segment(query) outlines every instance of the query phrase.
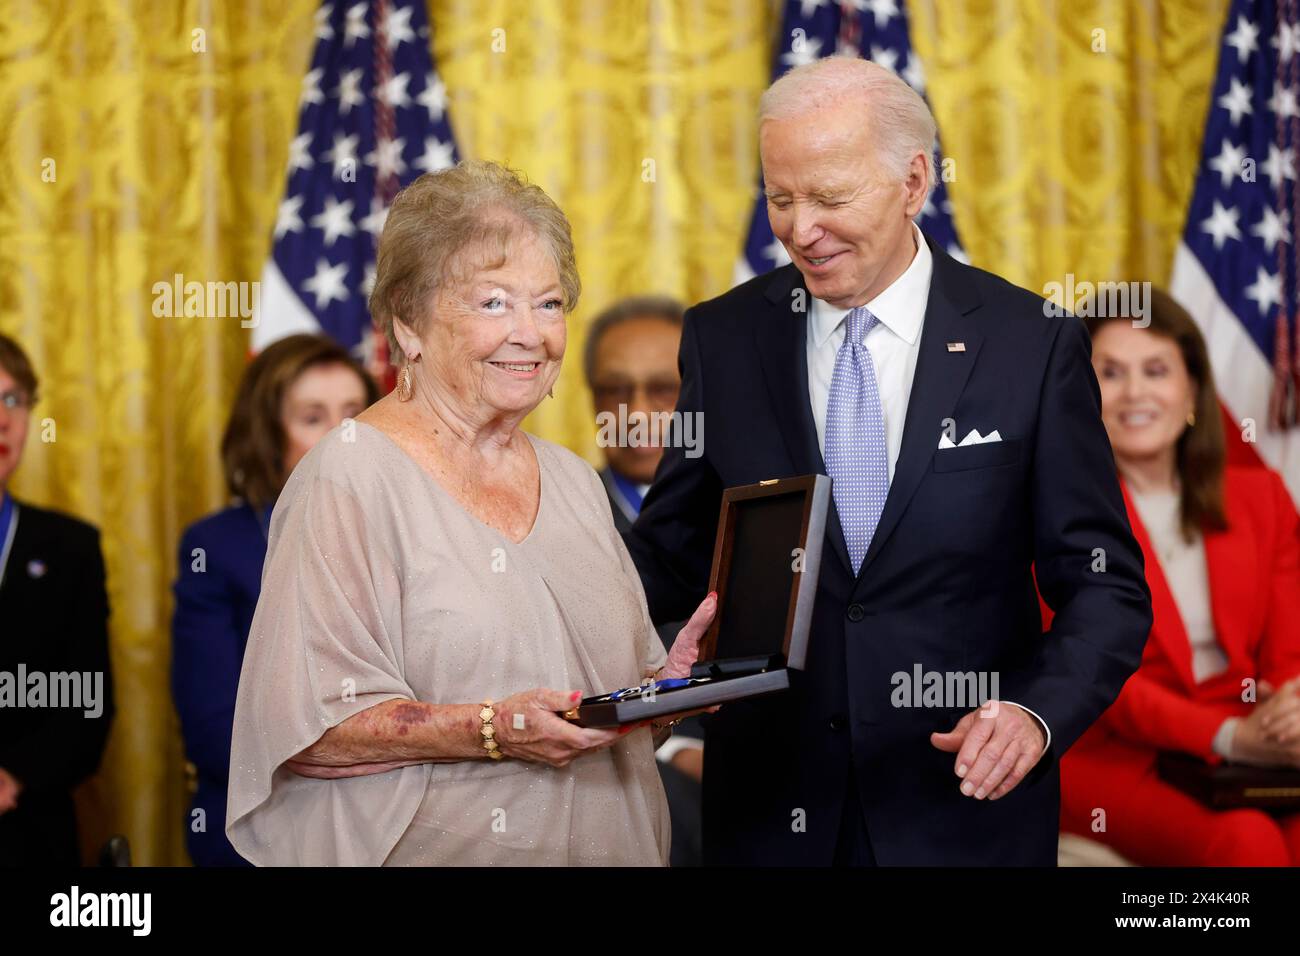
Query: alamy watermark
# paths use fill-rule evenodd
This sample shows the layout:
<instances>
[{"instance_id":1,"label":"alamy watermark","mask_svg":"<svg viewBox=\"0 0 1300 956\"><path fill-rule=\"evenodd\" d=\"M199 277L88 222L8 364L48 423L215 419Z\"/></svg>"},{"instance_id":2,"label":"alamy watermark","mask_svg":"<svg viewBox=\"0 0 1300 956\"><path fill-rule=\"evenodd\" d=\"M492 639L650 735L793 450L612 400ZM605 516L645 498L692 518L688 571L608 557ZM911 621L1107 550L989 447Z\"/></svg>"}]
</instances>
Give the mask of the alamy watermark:
<instances>
[{"instance_id":1,"label":"alamy watermark","mask_svg":"<svg viewBox=\"0 0 1300 956\"><path fill-rule=\"evenodd\" d=\"M1066 273L1064 282L1051 281L1045 284L1042 293L1046 300L1043 307L1045 315L1058 317L1069 313L1081 318L1122 318L1131 319L1135 328L1146 328L1150 326L1151 282L1076 282L1074 273Z\"/></svg>"},{"instance_id":2,"label":"alamy watermark","mask_svg":"<svg viewBox=\"0 0 1300 956\"><path fill-rule=\"evenodd\" d=\"M182 273L176 273L170 283L165 281L155 282L150 289L153 294L152 313L155 317L186 318L194 317L213 318L240 318L241 328L254 328L258 323L256 316L260 302L261 286L259 281L200 282L196 280L186 281Z\"/></svg>"},{"instance_id":3,"label":"alamy watermark","mask_svg":"<svg viewBox=\"0 0 1300 956\"><path fill-rule=\"evenodd\" d=\"M991 709L995 714L999 693L999 676L997 671L925 671L920 663L915 663L911 672L898 671L891 675L892 692L890 698L893 708L975 709L993 703Z\"/></svg>"},{"instance_id":4,"label":"alamy watermark","mask_svg":"<svg viewBox=\"0 0 1300 956\"><path fill-rule=\"evenodd\" d=\"M599 412L595 418L598 428L597 443L600 448L677 447L685 448L685 458L701 457L704 434L703 412L629 412L626 404L618 404L616 413L608 410Z\"/></svg>"},{"instance_id":5,"label":"alamy watermark","mask_svg":"<svg viewBox=\"0 0 1300 956\"><path fill-rule=\"evenodd\" d=\"M24 663L19 663L16 672L0 671L0 708L26 708L81 709L87 718L95 719L103 715L104 697L103 691L104 675L103 671L59 672L28 671Z\"/></svg>"},{"instance_id":6,"label":"alamy watermark","mask_svg":"<svg viewBox=\"0 0 1300 956\"><path fill-rule=\"evenodd\" d=\"M50 899L51 910L49 920L51 927L112 927L129 928L134 936L148 936L151 932L152 895L148 892L81 892L79 885L72 885L69 891L53 894Z\"/></svg>"}]
</instances>

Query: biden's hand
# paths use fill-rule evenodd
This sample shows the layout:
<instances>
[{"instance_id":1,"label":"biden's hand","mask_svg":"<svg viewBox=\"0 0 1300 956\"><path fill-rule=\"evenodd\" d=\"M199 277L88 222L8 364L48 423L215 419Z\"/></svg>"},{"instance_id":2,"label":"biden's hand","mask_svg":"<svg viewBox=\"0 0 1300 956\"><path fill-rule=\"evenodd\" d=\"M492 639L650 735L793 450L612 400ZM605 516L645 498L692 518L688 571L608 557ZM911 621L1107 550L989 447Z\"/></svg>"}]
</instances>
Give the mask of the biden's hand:
<instances>
[{"instance_id":1,"label":"biden's hand","mask_svg":"<svg viewBox=\"0 0 1300 956\"><path fill-rule=\"evenodd\" d=\"M698 658L700 642L712 623L717 611L717 592L710 592L679 632L668 654L666 663L659 673L659 678L690 678L692 666Z\"/></svg>"},{"instance_id":2,"label":"biden's hand","mask_svg":"<svg viewBox=\"0 0 1300 956\"><path fill-rule=\"evenodd\" d=\"M991 701L963 716L951 732L931 734L931 743L940 750L957 754L954 767L956 775L962 779L961 792L976 799L998 799L1013 790L1038 762L1044 751L1046 741L1042 726L1032 715L1016 705L998 701Z\"/></svg>"},{"instance_id":3,"label":"biden's hand","mask_svg":"<svg viewBox=\"0 0 1300 956\"><path fill-rule=\"evenodd\" d=\"M710 592L678 633L670 650L665 665L653 676L655 680L690 677L693 664L697 661L701 641L716 616L718 600L716 592ZM685 718L705 713L716 713L720 705L659 716L652 724L656 732L663 730L669 724Z\"/></svg>"}]
</instances>

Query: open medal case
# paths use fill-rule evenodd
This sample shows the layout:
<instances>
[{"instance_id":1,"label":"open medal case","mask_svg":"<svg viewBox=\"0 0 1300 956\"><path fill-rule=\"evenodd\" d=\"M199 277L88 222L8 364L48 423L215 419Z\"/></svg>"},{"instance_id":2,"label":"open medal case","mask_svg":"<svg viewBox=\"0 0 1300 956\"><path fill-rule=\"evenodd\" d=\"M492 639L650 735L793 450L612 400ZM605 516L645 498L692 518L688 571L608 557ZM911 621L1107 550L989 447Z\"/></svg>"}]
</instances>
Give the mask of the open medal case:
<instances>
[{"instance_id":1,"label":"open medal case","mask_svg":"<svg viewBox=\"0 0 1300 956\"><path fill-rule=\"evenodd\" d=\"M789 669L803 669L820 567L832 481L825 475L808 475L725 489L723 495L709 587L718 593L718 612L704 639L688 685L669 689L631 688L587 698L563 716L584 727L608 727L686 712L786 689L789 685Z\"/></svg>"}]
</instances>

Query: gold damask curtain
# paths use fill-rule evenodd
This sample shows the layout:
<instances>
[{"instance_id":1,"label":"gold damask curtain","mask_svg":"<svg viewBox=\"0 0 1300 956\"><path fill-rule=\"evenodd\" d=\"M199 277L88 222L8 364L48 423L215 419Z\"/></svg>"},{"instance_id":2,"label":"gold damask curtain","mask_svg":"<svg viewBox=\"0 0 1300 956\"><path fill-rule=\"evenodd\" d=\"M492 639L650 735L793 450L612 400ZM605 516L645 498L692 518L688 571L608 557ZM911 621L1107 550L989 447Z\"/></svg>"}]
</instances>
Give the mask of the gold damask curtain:
<instances>
[{"instance_id":1,"label":"gold damask curtain","mask_svg":"<svg viewBox=\"0 0 1300 956\"><path fill-rule=\"evenodd\" d=\"M1066 272L1089 282L1131 277L1166 283L1191 193L1228 0L914 0L909 4L915 47L923 58L944 150L956 160L956 179L950 185L957 228L973 263L1041 293L1045 282L1063 282Z\"/></svg>"},{"instance_id":2,"label":"gold damask curtain","mask_svg":"<svg viewBox=\"0 0 1300 956\"><path fill-rule=\"evenodd\" d=\"M102 772L83 797L89 847L114 830L127 833L139 864L184 863L182 758L168 689L170 586L180 528L225 502L216 446L248 343L238 319L158 319L151 314L151 285L179 273L198 282L259 279L296 119L298 87L310 53L317 0L45 0L0 0L0 329L25 344L44 382L35 420L52 419L57 440L43 444L35 427L13 489L18 496L83 517L101 527L108 566L119 712ZM452 120L463 154L508 161L553 193L573 220L585 292L571 326L574 355L589 315L617 295L662 290L692 302L727 289L749 216L756 165L754 109L768 77L781 6L768 0L432 0L434 54L448 89ZM909 7L946 153L957 160L951 192L957 226L973 261L1034 289L1071 271L1082 280L1130 274L1164 281L1189 196L1226 0L915 0ZM569 362L553 400L534 415L533 430L591 455L594 434L577 363ZM1105 30L1105 51L1093 52L1097 29Z\"/></svg>"}]
</instances>

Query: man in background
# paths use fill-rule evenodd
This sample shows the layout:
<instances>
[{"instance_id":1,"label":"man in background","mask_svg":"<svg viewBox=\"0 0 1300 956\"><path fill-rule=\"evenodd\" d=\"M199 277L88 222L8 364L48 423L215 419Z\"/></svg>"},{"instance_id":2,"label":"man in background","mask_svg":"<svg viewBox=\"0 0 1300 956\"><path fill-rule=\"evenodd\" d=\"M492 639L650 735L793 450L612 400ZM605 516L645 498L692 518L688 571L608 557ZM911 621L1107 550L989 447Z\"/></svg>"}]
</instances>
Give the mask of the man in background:
<instances>
[{"instance_id":1,"label":"man in background","mask_svg":"<svg viewBox=\"0 0 1300 956\"><path fill-rule=\"evenodd\" d=\"M638 296L619 300L597 316L588 330L583 369L592 394L599 423L608 423L601 431L601 443L607 464L600 472L618 531L625 534L635 520L662 456L661 431L656 418L673 412L681 383L677 363L684 306L665 296ZM673 832L671 866L701 865L701 793L703 737L697 716L684 720L657 753L661 775L669 801ZM679 627L665 624L658 629L666 648L670 647Z\"/></svg>"}]
</instances>

